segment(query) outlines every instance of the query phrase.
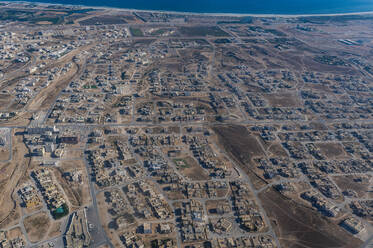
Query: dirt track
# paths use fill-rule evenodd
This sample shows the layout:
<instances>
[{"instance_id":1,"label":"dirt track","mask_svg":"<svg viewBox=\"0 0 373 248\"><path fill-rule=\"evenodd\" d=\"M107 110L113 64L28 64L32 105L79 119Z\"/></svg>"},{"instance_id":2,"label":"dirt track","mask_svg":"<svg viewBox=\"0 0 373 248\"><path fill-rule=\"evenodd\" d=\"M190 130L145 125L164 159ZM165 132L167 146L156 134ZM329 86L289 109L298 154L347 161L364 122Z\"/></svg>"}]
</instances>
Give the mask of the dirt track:
<instances>
[{"instance_id":1,"label":"dirt track","mask_svg":"<svg viewBox=\"0 0 373 248\"><path fill-rule=\"evenodd\" d=\"M63 76L49 85L45 88L27 105L26 109L33 111L42 110L48 109L52 103L53 103L60 92L60 91L66 87L77 74L80 70L80 66L76 64L73 64L72 68Z\"/></svg>"},{"instance_id":2,"label":"dirt track","mask_svg":"<svg viewBox=\"0 0 373 248\"><path fill-rule=\"evenodd\" d=\"M278 192L273 189L269 189L268 191L259 194L262 204L270 219L275 219L278 237L282 247L292 248L299 247L321 248L330 247L343 247L347 248L354 247L358 247L361 245L361 241L355 238L336 224L331 222L312 209L307 208L302 205L295 202L284 197Z\"/></svg>"},{"instance_id":3,"label":"dirt track","mask_svg":"<svg viewBox=\"0 0 373 248\"><path fill-rule=\"evenodd\" d=\"M18 185L20 180L25 174L30 164L31 159L25 156L25 155L29 153L27 148L23 142L23 136L13 136L13 146L12 150L13 154L13 160L9 164L9 170L11 170L10 176L2 181L5 185L2 190L2 194L0 194L0 224L3 224L7 222L7 218L12 214L16 206L15 203L15 191Z\"/></svg>"}]
</instances>

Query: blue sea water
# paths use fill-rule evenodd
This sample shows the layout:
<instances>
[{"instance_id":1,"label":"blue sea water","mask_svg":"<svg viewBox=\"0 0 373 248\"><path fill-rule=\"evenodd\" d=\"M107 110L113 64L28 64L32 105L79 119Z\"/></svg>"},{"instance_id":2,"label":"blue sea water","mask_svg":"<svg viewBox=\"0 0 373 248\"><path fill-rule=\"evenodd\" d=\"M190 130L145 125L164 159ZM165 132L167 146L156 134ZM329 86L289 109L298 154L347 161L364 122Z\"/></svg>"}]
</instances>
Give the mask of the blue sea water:
<instances>
[{"instance_id":1,"label":"blue sea water","mask_svg":"<svg viewBox=\"0 0 373 248\"><path fill-rule=\"evenodd\" d=\"M360 12L373 11L373 0L27 0L30 2L42 2L64 4L82 5L89 6L101 6L134 9L153 10L174 11L186 12L209 13L229 13L252 14L328 14L341 13Z\"/></svg>"}]
</instances>

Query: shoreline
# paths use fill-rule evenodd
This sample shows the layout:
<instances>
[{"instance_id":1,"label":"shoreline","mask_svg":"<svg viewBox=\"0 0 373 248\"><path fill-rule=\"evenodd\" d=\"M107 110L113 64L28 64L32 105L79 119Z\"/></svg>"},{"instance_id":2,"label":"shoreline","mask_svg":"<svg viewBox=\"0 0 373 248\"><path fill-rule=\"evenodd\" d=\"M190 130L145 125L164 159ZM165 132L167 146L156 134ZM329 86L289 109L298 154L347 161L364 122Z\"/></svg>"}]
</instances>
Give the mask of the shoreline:
<instances>
[{"instance_id":1,"label":"shoreline","mask_svg":"<svg viewBox=\"0 0 373 248\"><path fill-rule=\"evenodd\" d=\"M183 15L198 16L198 15L214 17L248 17L271 18L291 18L306 17L339 16L362 15L373 15L373 11L357 12L330 13L322 14L262 14L240 13L230 13L196 12L175 11L161 10L148 10L132 8L127 8L104 6L78 5L70 4L65 4L44 2L22 1L4 1L0 0L0 3L5 3L9 4L16 3L29 4L33 4L43 6L48 6L53 5L60 6L86 8L92 8L102 10L124 11L133 12L140 12L159 13L168 14Z\"/></svg>"}]
</instances>

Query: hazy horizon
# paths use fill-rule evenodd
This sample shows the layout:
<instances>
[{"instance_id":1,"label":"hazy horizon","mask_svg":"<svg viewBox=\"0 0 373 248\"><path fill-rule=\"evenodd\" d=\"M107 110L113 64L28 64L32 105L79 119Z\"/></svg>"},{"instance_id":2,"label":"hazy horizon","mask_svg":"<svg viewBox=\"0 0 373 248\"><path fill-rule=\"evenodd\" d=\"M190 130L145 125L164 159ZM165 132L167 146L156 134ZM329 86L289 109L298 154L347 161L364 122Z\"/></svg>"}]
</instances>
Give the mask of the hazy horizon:
<instances>
[{"instance_id":1,"label":"hazy horizon","mask_svg":"<svg viewBox=\"0 0 373 248\"><path fill-rule=\"evenodd\" d=\"M150 10L176 11L181 12L214 13L226 13L249 14L327 14L348 13L373 11L373 1L365 0L312 0L281 0L283 1L273 0L260 1L256 0L233 0L229 1L221 0L195 0L183 1L161 0L154 1L140 0L136 1L122 0L102 1L104 0L29 0L28 2L37 2L61 4L107 7L135 9ZM13 0L8 1L13 3Z\"/></svg>"}]
</instances>

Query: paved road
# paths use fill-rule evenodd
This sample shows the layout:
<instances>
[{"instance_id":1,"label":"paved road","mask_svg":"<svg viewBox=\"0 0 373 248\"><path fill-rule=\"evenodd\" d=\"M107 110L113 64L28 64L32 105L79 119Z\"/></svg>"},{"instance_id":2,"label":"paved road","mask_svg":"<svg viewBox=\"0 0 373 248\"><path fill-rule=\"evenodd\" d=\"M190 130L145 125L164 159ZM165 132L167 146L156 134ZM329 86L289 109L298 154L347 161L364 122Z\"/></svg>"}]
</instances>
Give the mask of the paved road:
<instances>
[{"instance_id":1,"label":"paved road","mask_svg":"<svg viewBox=\"0 0 373 248\"><path fill-rule=\"evenodd\" d=\"M13 145L12 130L13 132L12 128L5 128L9 130L5 131L6 133L5 142L8 144L9 156L7 160L1 161L0 162L2 162L6 163L12 161L13 157L13 148L12 150Z\"/></svg>"},{"instance_id":2,"label":"paved road","mask_svg":"<svg viewBox=\"0 0 373 248\"><path fill-rule=\"evenodd\" d=\"M89 183L90 193L92 201L92 205L88 208L87 213L88 224L89 223L94 225L94 229L89 232L91 232L92 242L94 243L89 246L93 248L98 247L104 244L106 244L113 248L114 247L109 240L102 226L102 225L101 221L99 217L99 213L96 196L96 192L94 184L92 180L91 179L91 173L90 166L85 155L84 156L84 160L87 173L88 176L89 174ZM87 147L88 143L86 143L86 147L85 150L87 150Z\"/></svg>"},{"instance_id":3,"label":"paved road","mask_svg":"<svg viewBox=\"0 0 373 248\"><path fill-rule=\"evenodd\" d=\"M371 235L367 241L362 244L361 248L373 248L373 235Z\"/></svg>"}]
</instances>

